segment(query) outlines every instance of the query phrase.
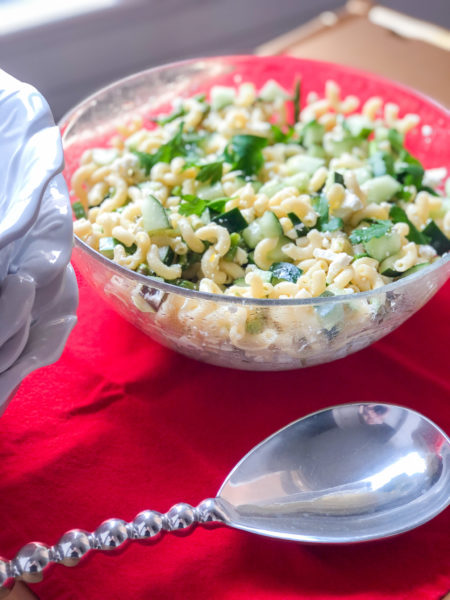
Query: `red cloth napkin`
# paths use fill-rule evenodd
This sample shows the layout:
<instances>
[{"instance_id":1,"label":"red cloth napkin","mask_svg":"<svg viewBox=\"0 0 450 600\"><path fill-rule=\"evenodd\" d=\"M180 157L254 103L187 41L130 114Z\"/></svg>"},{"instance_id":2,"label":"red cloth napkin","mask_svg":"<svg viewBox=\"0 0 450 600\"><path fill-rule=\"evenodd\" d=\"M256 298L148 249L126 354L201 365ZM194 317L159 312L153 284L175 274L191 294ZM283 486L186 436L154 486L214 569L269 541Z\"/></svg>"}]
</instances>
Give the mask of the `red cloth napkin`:
<instances>
[{"instance_id":1,"label":"red cloth napkin","mask_svg":"<svg viewBox=\"0 0 450 600\"><path fill-rule=\"evenodd\" d=\"M271 373L240 372L206 365L176 354L146 337L107 307L81 279L79 321L59 362L27 377L0 421L0 553L10 559L24 543L34 540L55 544L63 532L74 527L92 530L105 518L118 517L130 520L145 507L165 511L178 500L196 504L204 498L213 496L230 469L250 448L283 425L319 408L350 401L392 402L414 407L450 431L448 363L450 286L445 287L422 310L391 335L363 351L333 363L298 371ZM450 515L449 510L418 529L385 541L343 546L316 546L265 538L232 529L197 530L186 539L169 534L156 544L134 543L114 556L94 552L74 570L57 565L42 583L31 586L45 600L150 599L327 599L439 599L450 589Z\"/></svg>"}]
</instances>

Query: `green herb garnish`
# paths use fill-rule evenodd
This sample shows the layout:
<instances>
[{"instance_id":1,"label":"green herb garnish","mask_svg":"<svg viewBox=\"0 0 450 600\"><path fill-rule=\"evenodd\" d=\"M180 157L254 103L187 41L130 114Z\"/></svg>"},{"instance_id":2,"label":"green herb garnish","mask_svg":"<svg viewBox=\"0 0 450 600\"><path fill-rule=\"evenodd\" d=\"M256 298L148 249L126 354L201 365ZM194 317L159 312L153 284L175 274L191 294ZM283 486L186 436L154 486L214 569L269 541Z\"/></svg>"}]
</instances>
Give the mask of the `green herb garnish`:
<instances>
[{"instance_id":1,"label":"green herb garnish","mask_svg":"<svg viewBox=\"0 0 450 600\"><path fill-rule=\"evenodd\" d=\"M314 198L312 201L313 207L315 211L318 215L318 219L316 224L316 228L320 231L326 231L330 232L335 231L343 227L343 222L341 218L333 216L331 218L329 215L329 206L328 201L325 195L321 193L320 197Z\"/></svg>"},{"instance_id":2,"label":"green herb garnish","mask_svg":"<svg viewBox=\"0 0 450 600\"><path fill-rule=\"evenodd\" d=\"M86 218L86 213L84 208L81 202L77 201L72 204L72 209L76 219Z\"/></svg>"},{"instance_id":3,"label":"green herb garnish","mask_svg":"<svg viewBox=\"0 0 450 600\"><path fill-rule=\"evenodd\" d=\"M178 118L185 116L187 113L186 109L182 107L181 107L170 114L164 117L158 117L154 119L155 120L153 121L162 126L171 122Z\"/></svg>"},{"instance_id":4,"label":"green herb garnish","mask_svg":"<svg viewBox=\"0 0 450 600\"><path fill-rule=\"evenodd\" d=\"M357 244L367 242L373 238L378 238L384 236L390 230L392 225L391 221L387 220L383 220L373 219L372 223L370 226L354 230L350 235L349 238L352 244Z\"/></svg>"},{"instance_id":5,"label":"green herb garnish","mask_svg":"<svg viewBox=\"0 0 450 600\"><path fill-rule=\"evenodd\" d=\"M200 216L207 208L215 212L220 213L224 211L226 203L231 199L227 197L210 200L205 200L193 195L181 195L181 202L179 208L179 214L186 216L194 215Z\"/></svg>"},{"instance_id":6,"label":"green herb garnish","mask_svg":"<svg viewBox=\"0 0 450 600\"><path fill-rule=\"evenodd\" d=\"M205 182L210 181L211 185L221 180L223 173L223 162L213 162L200 166L199 172L196 177L197 181Z\"/></svg>"},{"instance_id":7,"label":"green herb garnish","mask_svg":"<svg viewBox=\"0 0 450 600\"><path fill-rule=\"evenodd\" d=\"M251 175L255 174L260 170L264 163L264 159L262 149L268 144L268 140L264 137L247 134L234 135L226 148L224 154L225 160L231 164L233 170L240 170L246 175Z\"/></svg>"}]
</instances>

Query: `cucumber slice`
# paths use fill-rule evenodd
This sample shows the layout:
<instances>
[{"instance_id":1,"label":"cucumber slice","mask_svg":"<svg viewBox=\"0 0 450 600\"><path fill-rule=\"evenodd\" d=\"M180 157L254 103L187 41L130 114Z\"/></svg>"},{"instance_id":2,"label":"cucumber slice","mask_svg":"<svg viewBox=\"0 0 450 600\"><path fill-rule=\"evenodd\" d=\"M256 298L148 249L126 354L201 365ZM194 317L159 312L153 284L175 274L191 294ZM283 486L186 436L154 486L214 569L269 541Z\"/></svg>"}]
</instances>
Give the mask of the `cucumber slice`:
<instances>
[{"instance_id":1,"label":"cucumber slice","mask_svg":"<svg viewBox=\"0 0 450 600\"><path fill-rule=\"evenodd\" d=\"M233 285L239 286L242 287L249 287L249 285L245 282L245 278L243 277L234 280Z\"/></svg>"},{"instance_id":2,"label":"cucumber slice","mask_svg":"<svg viewBox=\"0 0 450 600\"><path fill-rule=\"evenodd\" d=\"M302 274L302 270L290 263L284 262L279 262L274 264L269 268L272 273L272 278L271 282L274 286L275 284L285 281L296 283L298 279Z\"/></svg>"},{"instance_id":3,"label":"cucumber slice","mask_svg":"<svg viewBox=\"0 0 450 600\"><path fill-rule=\"evenodd\" d=\"M223 198L225 195L221 182L218 182L212 185L207 185L205 184L198 187L196 195L201 199L206 200L214 200L219 198Z\"/></svg>"},{"instance_id":4,"label":"cucumber slice","mask_svg":"<svg viewBox=\"0 0 450 600\"><path fill-rule=\"evenodd\" d=\"M370 169L367 167L360 167L358 168L353 170L353 174L354 173L356 178L359 185L361 185L373 177Z\"/></svg>"},{"instance_id":5,"label":"cucumber slice","mask_svg":"<svg viewBox=\"0 0 450 600\"><path fill-rule=\"evenodd\" d=\"M392 255L387 258L381 262L379 269L381 274L390 277L397 277L403 273L394 268L395 262L401 258L400 253Z\"/></svg>"},{"instance_id":6,"label":"cucumber slice","mask_svg":"<svg viewBox=\"0 0 450 600\"><path fill-rule=\"evenodd\" d=\"M234 208L234 209L217 216L212 219L212 222L225 228L231 233L237 232L238 233L247 228L248 225L240 210L238 208Z\"/></svg>"},{"instance_id":7,"label":"cucumber slice","mask_svg":"<svg viewBox=\"0 0 450 600\"><path fill-rule=\"evenodd\" d=\"M307 155L311 156L312 157L325 159L326 157L326 153L322 145L316 144L314 144L307 148Z\"/></svg>"},{"instance_id":8,"label":"cucumber slice","mask_svg":"<svg viewBox=\"0 0 450 600\"><path fill-rule=\"evenodd\" d=\"M390 200L394 195L400 191L402 187L400 183L390 175L385 175L368 180L362 184L361 188L367 195L368 203L379 203Z\"/></svg>"},{"instance_id":9,"label":"cucumber slice","mask_svg":"<svg viewBox=\"0 0 450 600\"><path fill-rule=\"evenodd\" d=\"M380 262L393 255L398 253L401 248L401 237L397 232L393 231L378 238L374 237L364 243L364 247L368 255Z\"/></svg>"},{"instance_id":10,"label":"cucumber slice","mask_svg":"<svg viewBox=\"0 0 450 600\"><path fill-rule=\"evenodd\" d=\"M262 185L259 192L264 194L270 198L277 193L286 186L285 182L278 180L274 179Z\"/></svg>"},{"instance_id":11,"label":"cucumber slice","mask_svg":"<svg viewBox=\"0 0 450 600\"><path fill-rule=\"evenodd\" d=\"M414 273L424 268L425 267L429 266L430 262L426 262L415 265L401 274L401 278L405 277Z\"/></svg>"},{"instance_id":12,"label":"cucumber slice","mask_svg":"<svg viewBox=\"0 0 450 600\"><path fill-rule=\"evenodd\" d=\"M247 228L243 230L241 235L248 247L252 249L256 247L256 246L264 237L259 222L259 218L251 223Z\"/></svg>"},{"instance_id":13,"label":"cucumber slice","mask_svg":"<svg viewBox=\"0 0 450 600\"><path fill-rule=\"evenodd\" d=\"M142 204L143 227L149 233L165 229L170 229L170 224L166 214L165 210L159 201L154 196L150 195L145 197Z\"/></svg>"},{"instance_id":14,"label":"cucumber slice","mask_svg":"<svg viewBox=\"0 0 450 600\"><path fill-rule=\"evenodd\" d=\"M103 255L109 259L113 259L114 255L114 249L118 242L112 237L104 237L99 239L99 252Z\"/></svg>"},{"instance_id":15,"label":"cucumber slice","mask_svg":"<svg viewBox=\"0 0 450 600\"><path fill-rule=\"evenodd\" d=\"M425 228L423 229L422 234L426 235L430 240L429 244L435 249L437 253L441 255L445 253L450 251L450 240L442 231L436 224L433 220L429 220Z\"/></svg>"},{"instance_id":16,"label":"cucumber slice","mask_svg":"<svg viewBox=\"0 0 450 600\"><path fill-rule=\"evenodd\" d=\"M345 122L348 129L352 136L357 138L366 139L374 129L373 123L367 118L362 115L356 114L347 117Z\"/></svg>"},{"instance_id":17,"label":"cucumber slice","mask_svg":"<svg viewBox=\"0 0 450 600\"><path fill-rule=\"evenodd\" d=\"M234 88L225 86L212 86L210 96L211 105L214 110L220 110L234 102L236 97L236 91Z\"/></svg>"},{"instance_id":18,"label":"cucumber slice","mask_svg":"<svg viewBox=\"0 0 450 600\"><path fill-rule=\"evenodd\" d=\"M266 211L263 215L259 220L260 228L264 238L277 237L283 235L283 230L279 220L274 213L270 211Z\"/></svg>"},{"instance_id":19,"label":"cucumber slice","mask_svg":"<svg viewBox=\"0 0 450 600\"><path fill-rule=\"evenodd\" d=\"M318 168L325 165L325 161L324 159L306 155L296 155L289 158L286 163L287 171L289 175L293 175L299 172L303 172L311 175L315 173Z\"/></svg>"},{"instance_id":20,"label":"cucumber slice","mask_svg":"<svg viewBox=\"0 0 450 600\"><path fill-rule=\"evenodd\" d=\"M327 153L334 157L339 157L343 154L352 152L353 148L359 147L364 141L357 138L351 137L347 137L339 140L331 137L329 138L325 138L324 146Z\"/></svg>"},{"instance_id":21,"label":"cucumber slice","mask_svg":"<svg viewBox=\"0 0 450 600\"><path fill-rule=\"evenodd\" d=\"M284 262L290 260L288 256L282 251L282 247L287 244L292 243L292 240L284 236L280 236L280 237L276 246L273 250L269 252L267 256L270 261L275 262Z\"/></svg>"},{"instance_id":22,"label":"cucumber slice","mask_svg":"<svg viewBox=\"0 0 450 600\"><path fill-rule=\"evenodd\" d=\"M317 144L321 144L325 133L325 127L321 124L314 120L306 124L302 130L301 135L302 145L308 148Z\"/></svg>"},{"instance_id":23,"label":"cucumber slice","mask_svg":"<svg viewBox=\"0 0 450 600\"><path fill-rule=\"evenodd\" d=\"M292 223L295 231L296 232L298 237L303 237L308 233L310 229L305 225L302 222L295 213L290 212L287 216L288 216Z\"/></svg>"},{"instance_id":24,"label":"cucumber slice","mask_svg":"<svg viewBox=\"0 0 450 600\"><path fill-rule=\"evenodd\" d=\"M306 192L308 188L309 178L308 174L300 172L286 178L284 182L287 186L291 186L297 188L301 192Z\"/></svg>"},{"instance_id":25,"label":"cucumber slice","mask_svg":"<svg viewBox=\"0 0 450 600\"><path fill-rule=\"evenodd\" d=\"M285 100L289 98L289 96L284 88L283 88L274 80L268 80L261 89L258 96L260 99L266 102L273 102L278 99Z\"/></svg>"}]
</instances>

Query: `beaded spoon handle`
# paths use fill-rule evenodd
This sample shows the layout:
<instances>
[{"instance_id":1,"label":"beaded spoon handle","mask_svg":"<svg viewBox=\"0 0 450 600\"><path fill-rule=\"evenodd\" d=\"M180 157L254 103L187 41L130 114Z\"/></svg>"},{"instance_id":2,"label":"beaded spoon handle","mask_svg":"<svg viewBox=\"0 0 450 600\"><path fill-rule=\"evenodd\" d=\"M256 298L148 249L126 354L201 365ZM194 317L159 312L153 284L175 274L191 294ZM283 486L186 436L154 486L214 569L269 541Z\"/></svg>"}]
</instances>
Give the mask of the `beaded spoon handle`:
<instances>
[{"instance_id":1,"label":"beaded spoon handle","mask_svg":"<svg viewBox=\"0 0 450 600\"><path fill-rule=\"evenodd\" d=\"M120 519L105 520L93 533L75 529L64 534L57 544L50 546L35 542L25 545L11 561L0 560L0 599L8 594L17 578L32 583L40 580L46 567L52 563L74 566L91 550L109 551L133 540L159 539L164 532L192 531L196 524L222 524L264 535L297 541L343 543L379 539L412 529L436 516L450 503L450 441L444 432L428 419L416 412L400 406L362 403L343 405L318 412L290 424L255 447L238 463L226 478L216 497L204 500L196 507L183 503L176 504L165 514L150 510L140 512L131 523Z\"/></svg>"}]
</instances>

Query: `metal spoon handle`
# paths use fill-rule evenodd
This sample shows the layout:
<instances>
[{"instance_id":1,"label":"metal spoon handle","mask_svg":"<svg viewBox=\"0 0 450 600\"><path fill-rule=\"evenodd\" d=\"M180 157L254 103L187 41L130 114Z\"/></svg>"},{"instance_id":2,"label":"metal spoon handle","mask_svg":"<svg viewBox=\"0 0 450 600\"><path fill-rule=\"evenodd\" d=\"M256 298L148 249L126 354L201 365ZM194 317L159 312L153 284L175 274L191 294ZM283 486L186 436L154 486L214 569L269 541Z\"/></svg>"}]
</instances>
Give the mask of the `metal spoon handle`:
<instances>
[{"instance_id":1,"label":"metal spoon handle","mask_svg":"<svg viewBox=\"0 0 450 600\"><path fill-rule=\"evenodd\" d=\"M110 551L118 548L128 541L149 539L167 532L183 531L189 534L197 524L223 523L225 519L216 499L211 498L203 501L195 508L185 503L177 503L165 514L150 510L141 511L130 523L120 519L107 519L93 532L76 529L70 530L63 535L57 544L50 546L37 542L31 542L22 547L15 557L10 561L0 559L0 598L6 597L17 579L32 583L42 580L44 568L53 563L59 563L70 567L74 566L91 550Z\"/></svg>"}]
</instances>

